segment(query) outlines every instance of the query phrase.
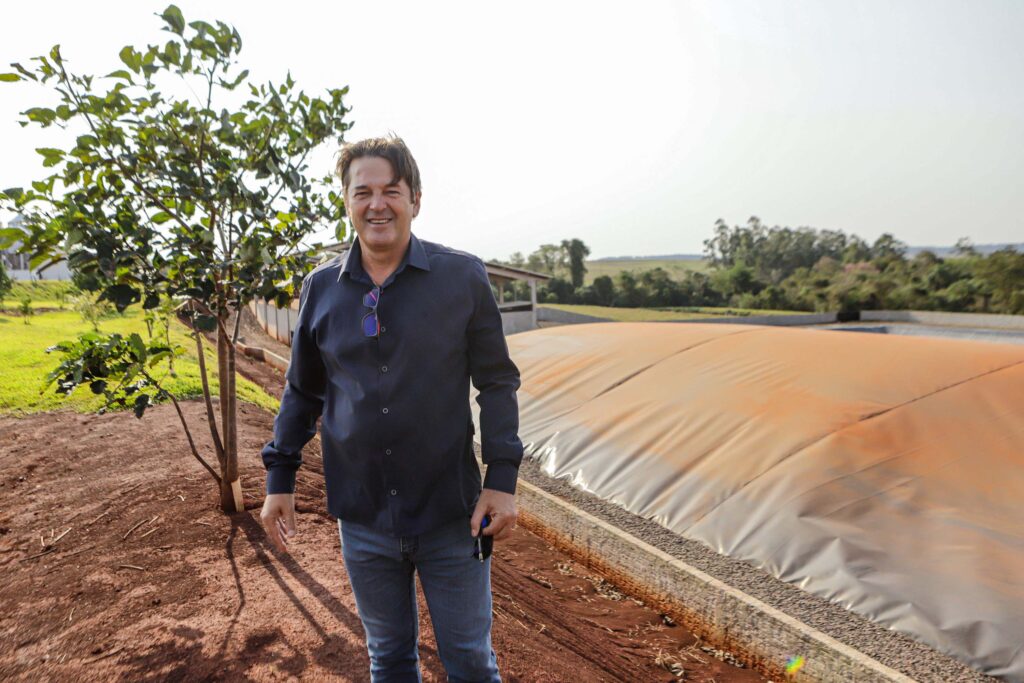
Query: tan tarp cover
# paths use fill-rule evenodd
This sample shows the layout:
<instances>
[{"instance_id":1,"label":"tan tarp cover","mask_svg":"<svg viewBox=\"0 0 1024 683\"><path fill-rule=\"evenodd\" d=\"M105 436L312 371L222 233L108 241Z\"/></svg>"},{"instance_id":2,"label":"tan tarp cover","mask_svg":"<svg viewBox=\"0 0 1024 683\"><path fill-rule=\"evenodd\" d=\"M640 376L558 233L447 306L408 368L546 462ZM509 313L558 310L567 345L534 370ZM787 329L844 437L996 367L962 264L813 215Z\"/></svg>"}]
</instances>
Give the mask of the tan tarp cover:
<instances>
[{"instance_id":1,"label":"tan tarp cover","mask_svg":"<svg viewBox=\"0 0 1024 683\"><path fill-rule=\"evenodd\" d=\"M990 674L1024 681L1024 347L976 342L758 326L642 323L606 323L549 328L508 337L510 350L521 371L521 435L528 451L550 473L730 556L746 560L783 579L947 652Z\"/></svg>"}]
</instances>

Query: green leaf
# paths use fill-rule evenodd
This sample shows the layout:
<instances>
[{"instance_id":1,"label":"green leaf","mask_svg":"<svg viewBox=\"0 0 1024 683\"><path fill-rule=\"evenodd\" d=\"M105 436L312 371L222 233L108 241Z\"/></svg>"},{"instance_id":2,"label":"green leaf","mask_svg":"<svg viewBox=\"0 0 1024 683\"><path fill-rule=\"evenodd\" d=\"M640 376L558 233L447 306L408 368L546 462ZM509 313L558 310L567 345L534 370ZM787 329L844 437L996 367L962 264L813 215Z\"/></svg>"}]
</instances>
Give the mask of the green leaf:
<instances>
[{"instance_id":1,"label":"green leaf","mask_svg":"<svg viewBox=\"0 0 1024 683\"><path fill-rule=\"evenodd\" d=\"M148 310L155 308L160 305L160 300L159 295L154 293L148 294L143 303L143 309Z\"/></svg>"},{"instance_id":2,"label":"green leaf","mask_svg":"<svg viewBox=\"0 0 1024 683\"><path fill-rule=\"evenodd\" d=\"M24 68L21 64L17 63L12 63L11 66L15 68L23 77L35 81L39 81L35 74Z\"/></svg>"},{"instance_id":3,"label":"green leaf","mask_svg":"<svg viewBox=\"0 0 1024 683\"><path fill-rule=\"evenodd\" d=\"M56 165L62 161L64 156L63 150L52 148L35 148L37 153L44 157L44 167L51 167Z\"/></svg>"},{"instance_id":4,"label":"green leaf","mask_svg":"<svg viewBox=\"0 0 1024 683\"><path fill-rule=\"evenodd\" d=\"M177 42L173 41L169 41L165 48L165 58L168 62L176 65L180 63L181 54L180 53L180 48Z\"/></svg>"},{"instance_id":5,"label":"green leaf","mask_svg":"<svg viewBox=\"0 0 1024 683\"><path fill-rule=\"evenodd\" d=\"M105 390L107 386L107 382L103 380L94 380L89 384L91 391L95 394L101 394Z\"/></svg>"},{"instance_id":6,"label":"green leaf","mask_svg":"<svg viewBox=\"0 0 1024 683\"><path fill-rule=\"evenodd\" d=\"M110 73L105 77L110 78L121 78L127 81L132 84L134 84L133 80L130 73L124 70L117 70Z\"/></svg>"},{"instance_id":7,"label":"green leaf","mask_svg":"<svg viewBox=\"0 0 1024 683\"><path fill-rule=\"evenodd\" d=\"M185 26L185 21L179 8L175 5L171 4L164 11L160 16L167 22L173 32L182 36Z\"/></svg>"},{"instance_id":8,"label":"green leaf","mask_svg":"<svg viewBox=\"0 0 1024 683\"><path fill-rule=\"evenodd\" d=\"M155 224L159 225L167 222L173 218L168 212L161 211L156 213L151 217L151 221Z\"/></svg>"},{"instance_id":9,"label":"green leaf","mask_svg":"<svg viewBox=\"0 0 1024 683\"><path fill-rule=\"evenodd\" d=\"M217 320L214 316L204 315L197 315L194 319L194 325L196 329L202 332L211 332L217 329Z\"/></svg>"},{"instance_id":10,"label":"green leaf","mask_svg":"<svg viewBox=\"0 0 1024 683\"><path fill-rule=\"evenodd\" d=\"M151 353L149 357L149 367L153 367L165 358L171 356L171 352L165 348L164 349L154 353Z\"/></svg>"},{"instance_id":11,"label":"green leaf","mask_svg":"<svg viewBox=\"0 0 1024 683\"><path fill-rule=\"evenodd\" d=\"M135 73L139 73L141 62L141 57L138 52L136 52L132 46L126 46L119 52L119 56L123 63L131 69Z\"/></svg>"},{"instance_id":12,"label":"green leaf","mask_svg":"<svg viewBox=\"0 0 1024 683\"><path fill-rule=\"evenodd\" d=\"M141 394L135 399L133 410L136 417L137 418L141 419L145 411L149 404L150 397L146 394Z\"/></svg>"},{"instance_id":13,"label":"green leaf","mask_svg":"<svg viewBox=\"0 0 1024 683\"><path fill-rule=\"evenodd\" d=\"M136 362L143 363L146 361L147 352L145 344L141 337L138 333L132 333L129 337L128 341L134 353Z\"/></svg>"},{"instance_id":14,"label":"green leaf","mask_svg":"<svg viewBox=\"0 0 1024 683\"><path fill-rule=\"evenodd\" d=\"M0 73L0 82L12 82L21 81L22 77L17 74L13 73Z\"/></svg>"},{"instance_id":15,"label":"green leaf","mask_svg":"<svg viewBox=\"0 0 1024 683\"><path fill-rule=\"evenodd\" d=\"M128 285L120 284L116 284L104 289L98 300L104 300L111 301L115 306L118 312L123 312L130 305L138 302L141 298L140 293L134 288Z\"/></svg>"},{"instance_id":16,"label":"green leaf","mask_svg":"<svg viewBox=\"0 0 1024 683\"><path fill-rule=\"evenodd\" d=\"M53 110L46 108L32 108L23 112L29 120L41 123L44 127L52 123L56 116L56 114Z\"/></svg>"}]
</instances>

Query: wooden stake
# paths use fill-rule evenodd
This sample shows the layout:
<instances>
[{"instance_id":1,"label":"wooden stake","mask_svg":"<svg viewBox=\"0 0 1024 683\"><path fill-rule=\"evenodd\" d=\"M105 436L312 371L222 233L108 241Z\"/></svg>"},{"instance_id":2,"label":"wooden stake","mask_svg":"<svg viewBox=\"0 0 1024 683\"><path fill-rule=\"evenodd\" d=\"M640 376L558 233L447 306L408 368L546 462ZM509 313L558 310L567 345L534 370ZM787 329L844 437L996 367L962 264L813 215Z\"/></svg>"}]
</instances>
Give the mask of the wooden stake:
<instances>
[{"instance_id":1,"label":"wooden stake","mask_svg":"<svg viewBox=\"0 0 1024 683\"><path fill-rule=\"evenodd\" d=\"M133 565L125 564L121 564L118 568L123 568L136 570L141 571L146 571L145 568Z\"/></svg>"},{"instance_id":2,"label":"wooden stake","mask_svg":"<svg viewBox=\"0 0 1024 683\"><path fill-rule=\"evenodd\" d=\"M231 484L235 508L236 512L244 512L244 503L240 479L235 479Z\"/></svg>"}]
</instances>

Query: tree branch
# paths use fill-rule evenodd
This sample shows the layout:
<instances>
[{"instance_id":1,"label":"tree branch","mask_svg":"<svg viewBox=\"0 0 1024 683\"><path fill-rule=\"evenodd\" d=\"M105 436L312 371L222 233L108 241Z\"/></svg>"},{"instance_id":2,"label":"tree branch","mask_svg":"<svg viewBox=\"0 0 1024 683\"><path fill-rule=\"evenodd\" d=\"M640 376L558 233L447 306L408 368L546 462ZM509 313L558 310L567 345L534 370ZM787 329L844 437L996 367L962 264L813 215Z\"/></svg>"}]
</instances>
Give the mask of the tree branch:
<instances>
[{"instance_id":1,"label":"tree branch","mask_svg":"<svg viewBox=\"0 0 1024 683\"><path fill-rule=\"evenodd\" d=\"M196 342L204 400L209 425L217 457L223 471L226 464L223 443L218 432L216 417L213 407L206 366L204 349L202 343L202 333L197 329L193 328L193 335Z\"/></svg>"},{"instance_id":2,"label":"tree branch","mask_svg":"<svg viewBox=\"0 0 1024 683\"><path fill-rule=\"evenodd\" d=\"M221 482L221 478L198 452L186 420L178 402L172 394L168 394L176 410L183 427L193 455L209 472L219 486Z\"/></svg>"}]
</instances>

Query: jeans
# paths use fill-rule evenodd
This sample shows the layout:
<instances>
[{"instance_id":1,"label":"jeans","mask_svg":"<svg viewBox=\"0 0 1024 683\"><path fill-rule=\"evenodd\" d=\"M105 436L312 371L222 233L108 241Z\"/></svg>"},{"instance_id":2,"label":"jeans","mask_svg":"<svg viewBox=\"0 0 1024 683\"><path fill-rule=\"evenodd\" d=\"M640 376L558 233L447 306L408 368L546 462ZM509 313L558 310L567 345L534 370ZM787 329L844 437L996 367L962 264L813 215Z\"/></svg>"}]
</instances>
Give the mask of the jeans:
<instances>
[{"instance_id":1,"label":"jeans","mask_svg":"<svg viewBox=\"0 0 1024 683\"><path fill-rule=\"evenodd\" d=\"M355 523L339 521L343 557L365 632L371 667L371 678L374 683L419 682L418 621L414 572L418 572L430 614L440 657L451 683L474 682L500 683L495 654L491 646L492 611L490 581L490 557L482 563L472 556L476 544L470 530L470 520L466 518L447 524L436 530L419 536L395 538Z\"/></svg>"}]
</instances>

